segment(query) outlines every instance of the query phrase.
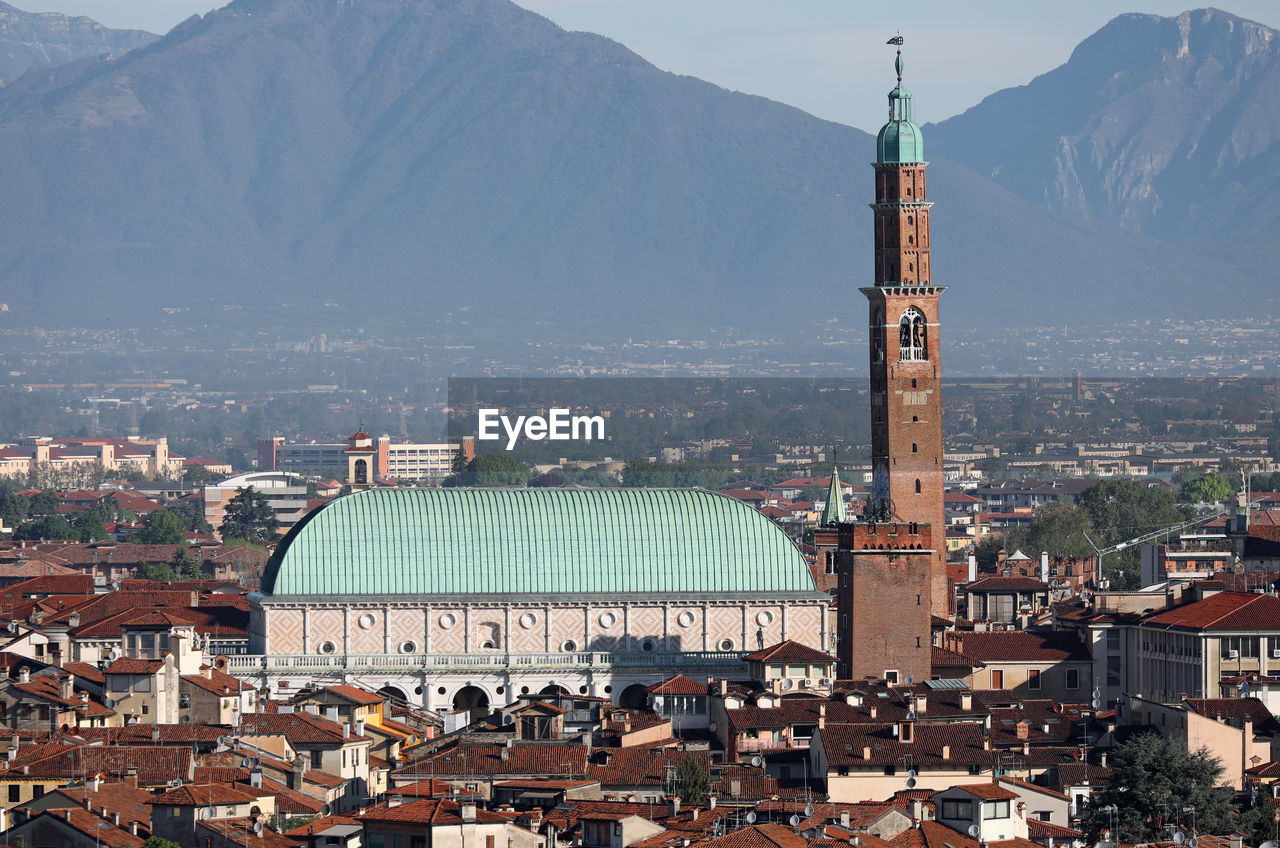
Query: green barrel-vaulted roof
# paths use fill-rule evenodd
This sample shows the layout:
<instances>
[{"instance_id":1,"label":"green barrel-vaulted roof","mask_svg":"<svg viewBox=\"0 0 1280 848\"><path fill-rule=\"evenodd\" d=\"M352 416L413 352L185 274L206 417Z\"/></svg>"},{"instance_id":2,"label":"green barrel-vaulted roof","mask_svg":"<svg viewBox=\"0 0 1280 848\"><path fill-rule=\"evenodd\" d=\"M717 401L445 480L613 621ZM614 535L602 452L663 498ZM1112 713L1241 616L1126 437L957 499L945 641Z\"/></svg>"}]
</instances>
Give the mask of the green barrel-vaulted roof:
<instances>
[{"instance_id":1,"label":"green barrel-vaulted roof","mask_svg":"<svg viewBox=\"0 0 1280 848\"><path fill-rule=\"evenodd\" d=\"M816 588L805 560L790 538L771 520L742 502L706 491L659 489L458 488L454 489L374 489L335 499L309 514L290 531L269 560L262 586L271 595L378 595L577 594L581 593L632 594L811 592Z\"/></svg>"}]
</instances>

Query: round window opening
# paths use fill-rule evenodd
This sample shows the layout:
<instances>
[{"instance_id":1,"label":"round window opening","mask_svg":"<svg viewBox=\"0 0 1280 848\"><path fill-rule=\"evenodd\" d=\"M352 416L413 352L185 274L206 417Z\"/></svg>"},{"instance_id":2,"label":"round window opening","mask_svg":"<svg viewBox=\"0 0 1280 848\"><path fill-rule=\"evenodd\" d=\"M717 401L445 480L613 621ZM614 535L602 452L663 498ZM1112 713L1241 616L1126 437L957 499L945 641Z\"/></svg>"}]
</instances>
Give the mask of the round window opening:
<instances>
[{"instance_id":1,"label":"round window opening","mask_svg":"<svg viewBox=\"0 0 1280 848\"><path fill-rule=\"evenodd\" d=\"M611 612L604 612L599 617L599 622L600 626L606 629L612 628L617 622L617 618L615 614Z\"/></svg>"},{"instance_id":2,"label":"round window opening","mask_svg":"<svg viewBox=\"0 0 1280 848\"><path fill-rule=\"evenodd\" d=\"M439 625L444 629L451 629L456 624L457 620L455 616L451 613L444 613L438 618Z\"/></svg>"},{"instance_id":3,"label":"round window opening","mask_svg":"<svg viewBox=\"0 0 1280 848\"><path fill-rule=\"evenodd\" d=\"M366 630L370 630L374 625L376 620L373 614L369 613L364 613L357 618L357 623L360 628Z\"/></svg>"},{"instance_id":4,"label":"round window opening","mask_svg":"<svg viewBox=\"0 0 1280 848\"><path fill-rule=\"evenodd\" d=\"M677 623L682 627L690 627L693 623L695 618L692 612L684 611L677 618Z\"/></svg>"},{"instance_id":5,"label":"round window opening","mask_svg":"<svg viewBox=\"0 0 1280 848\"><path fill-rule=\"evenodd\" d=\"M606 694L611 694L613 690L611 685L607 685L603 688Z\"/></svg>"},{"instance_id":6,"label":"round window opening","mask_svg":"<svg viewBox=\"0 0 1280 848\"><path fill-rule=\"evenodd\" d=\"M423 692L423 688L422 686L419 686L415 687L414 692L417 695L421 695Z\"/></svg>"},{"instance_id":7,"label":"round window opening","mask_svg":"<svg viewBox=\"0 0 1280 848\"><path fill-rule=\"evenodd\" d=\"M572 652L577 650L577 646L575 642L571 640L567 640L562 645L562 651L567 652Z\"/></svg>"},{"instance_id":8,"label":"round window opening","mask_svg":"<svg viewBox=\"0 0 1280 848\"><path fill-rule=\"evenodd\" d=\"M401 646L401 652L407 654L412 654L417 652L417 647L415 642L411 641L405 641Z\"/></svg>"},{"instance_id":9,"label":"round window opening","mask_svg":"<svg viewBox=\"0 0 1280 848\"><path fill-rule=\"evenodd\" d=\"M496 648L496 644L492 641L485 641L482 646L483 649L489 649L491 650Z\"/></svg>"},{"instance_id":10,"label":"round window opening","mask_svg":"<svg viewBox=\"0 0 1280 848\"><path fill-rule=\"evenodd\" d=\"M725 639L720 642L720 649L723 651L732 651L734 648L734 642L729 639Z\"/></svg>"},{"instance_id":11,"label":"round window opening","mask_svg":"<svg viewBox=\"0 0 1280 848\"><path fill-rule=\"evenodd\" d=\"M773 615L770 611L764 610L758 613L756 617L757 624L761 626L768 626L773 620Z\"/></svg>"},{"instance_id":12,"label":"round window opening","mask_svg":"<svg viewBox=\"0 0 1280 848\"><path fill-rule=\"evenodd\" d=\"M331 641L327 641L320 643L319 648L320 653L325 654L333 654L336 650L336 645Z\"/></svg>"},{"instance_id":13,"label":"round window opening","mask_svg":"<svg viewBox=\"0 0 1280 848\"><path fill-rule=\"evenodd\" d=\"M647 652L651 652L655 650L656 646L655 642L652 640L644 640L641 646L643 651Z\"/></svg>"},{"instance_id":14,"label":"round window opening","mask_svg":"<svg viewBox=\"0 0 1280 848\"><path fill-rule=\"evenodd\" d=\"M505 693L505 686L498 686L495 691L497 695L501 695Z\"/></svg>"},{"instance_id":15,"label":"round window opening","mask_svg":"<svg viewBox=\"0 0 1280 848\"><path fill-rule=\"evenodd\" d=\"M536 625L537 619L533 613L525 613L519 617L519 623L522 628L527 630L532 628Z\"/></svg>"},{"instance_id":16,"label":"round window opening","mask_svg":"<svg viewBox=\"0 0 1280 848\"><path fill-rule=\"evenodd\" d=\"M520 695L525 695L529 694L529 687L523 685L520 690Z\"/></svg>"},{"instance_id":17,"label":"round window opening","mask_svg":"<svg viewBox=\"0 0 1280 848\"><path fill-rule=\"evenodd\" d=\"M586 695L588 691L587 687L584 685L579 687L579 693L583 695Z\"/></svg>"},{"instance_id":18,"label":"round window opening","mask_svg":"<svg viewBox=\"0 0 1280 848\"><path fill-rule=\"evenodd\" d=\"M439 687L438 690L438 694L441 695L445 695L447 691L445 687Z\"/></svg>"}]
</instances>

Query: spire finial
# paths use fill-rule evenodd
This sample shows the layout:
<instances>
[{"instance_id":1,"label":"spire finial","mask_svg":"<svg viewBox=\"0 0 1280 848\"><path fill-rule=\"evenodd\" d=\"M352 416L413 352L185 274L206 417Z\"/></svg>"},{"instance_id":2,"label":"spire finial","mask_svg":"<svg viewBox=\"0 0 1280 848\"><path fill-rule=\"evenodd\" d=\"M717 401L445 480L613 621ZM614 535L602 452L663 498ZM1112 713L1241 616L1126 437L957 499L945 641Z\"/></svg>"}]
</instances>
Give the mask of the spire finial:
<instances>
[{"instance_id":1,"label":"spire finial","mask_svg":"<svg viewBox=\"0 0 1280 848\"><path fill-rule=\"evenodd\" d=\"M898 48L895 60L895 67L897 75L897 80L900 85L902 81L903 66L901 46L905 43L903 36L899 33L894 37L885 42L890 45L894 45Z\"/></svg>"}]
</instances>

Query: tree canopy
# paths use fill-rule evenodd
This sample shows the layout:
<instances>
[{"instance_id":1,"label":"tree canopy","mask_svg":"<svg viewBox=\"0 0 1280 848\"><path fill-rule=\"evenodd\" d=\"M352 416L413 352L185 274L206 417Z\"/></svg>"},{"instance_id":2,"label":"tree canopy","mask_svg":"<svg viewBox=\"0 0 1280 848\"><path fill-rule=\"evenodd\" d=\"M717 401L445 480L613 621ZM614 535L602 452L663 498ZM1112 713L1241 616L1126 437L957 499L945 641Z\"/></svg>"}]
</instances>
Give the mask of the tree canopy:
<instances>
[{"instance_id":1,"label":"tree canopy","mask_svg":"<svg viewBox=\"0 0 1280 848\"><path fill-rule=\"evenodd\" d=\"M275 539L279 522L266 496L252 487L237 488L237 494L228 503L220 530L223 540L239 540L250 543L259 543Z\"/></svg>"},{"instance_id":2,"label":"tree canopy","mask_svg":"<svg viewBox=\"0 0 1280 848\"><path fill-rule=\"evenodd\" d=\"M143 526L138 535L138 541L143 544L158 545L184 544L186 539L186 527L181 518L166 509L158 509L151 512L143 521Z\"/></svg>"},{"instance_id":3,"label":"tree canopy","mask_svg":"<svg viewBox=\"0 0 1280 848\"><path fill-rule=\"evenodd\" d=\"M1192 503L1217 503L1229 498L1234 494L1234 490L1226 478L1216 473L1207 473L1186 481L1182 484L1179 497L1181 501Z\"/></svg>"},{"instance_id":4,"label":"tree canopy","mask_svg":"<svg viewBox=\"0 0 1280 848\"><path fill-rule=\"evenodd\" d=\"M1093 796L1085 812L1083 826L1089 841L1094 842L1114 824L1113 841L1130 843L1152 841L1160 836L1161 829L1184 819L1186 807L1195 807L1195 826L1199 832L1220 835L1228 834L1240 824L1231 803L1232 789L1216 786L1223 769L1220 762L1201 749L1193 753L1181 742L1152 733L1144 733L1130 739L1116 749L1111 756L1112 778L1105 790ZM1106 809L1111 805L1117 808L1113 814Z\"/></svg>"},{"instance_id":5,"label":"tree canopy","mask_svg":"<svg viewBox=\"0 0 1280 848\"><path fill-rule=\"evenodd\" d=\"M702 768L691 754L686 754L677 769L675 776L675 795L691 806L704 806L707 802L711 787L711 781L708 772Z\"/></svg>"}]
</instances>

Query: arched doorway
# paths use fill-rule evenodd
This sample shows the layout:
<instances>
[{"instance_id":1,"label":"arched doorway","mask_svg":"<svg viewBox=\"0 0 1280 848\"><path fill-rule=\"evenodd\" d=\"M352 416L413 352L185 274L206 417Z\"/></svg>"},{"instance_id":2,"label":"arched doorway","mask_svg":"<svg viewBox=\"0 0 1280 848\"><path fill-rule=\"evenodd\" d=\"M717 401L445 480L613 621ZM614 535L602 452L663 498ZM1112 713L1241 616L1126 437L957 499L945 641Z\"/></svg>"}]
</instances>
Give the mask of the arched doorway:
<instances>
[{"instance_id":1,"label":"arched doorway","mask_svg":"<svg viewBox=\"0 0 1280 848\"><path fill-rule=\"evenodd\" d=\"M468 710L472 722L485 717L489 714L489 696L481 689L474 686L466 686L459 690L453 698L453 705L455 710Z\"/></svg>"},{"instance_id":2,"label":"arched doorway","mask_svg":"<svg viewBox=\"0 0 1280 848\"><path fill-rule=\"evenodd\" d=\"M377 694L393 701L399 704L407 704L409 700L408 696L403 690L396 686L388 684L377 690Z\"/></svg>"},{"instance_id":3,"label":"arched doorway","mask_svg":"<svg viewBox=\"0 0 1280 848\"><path fill-rule=\"evenodd\" d=\"M631 709L645 709L648 705L648 692L644 685L637 683L629 686L625 688L619 697L619 705Z\"/></svg>"}]
</instances>

